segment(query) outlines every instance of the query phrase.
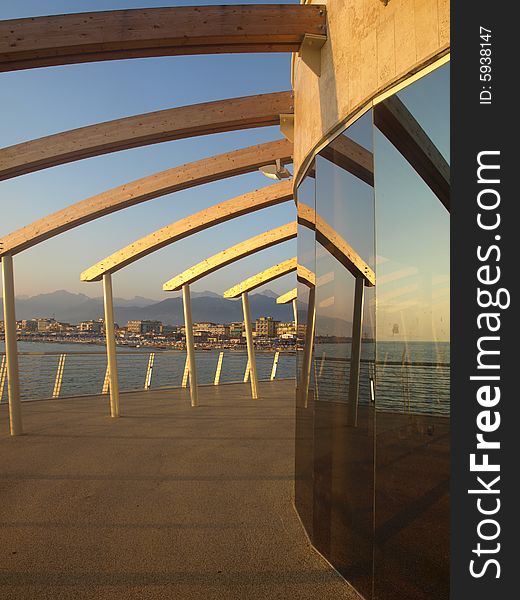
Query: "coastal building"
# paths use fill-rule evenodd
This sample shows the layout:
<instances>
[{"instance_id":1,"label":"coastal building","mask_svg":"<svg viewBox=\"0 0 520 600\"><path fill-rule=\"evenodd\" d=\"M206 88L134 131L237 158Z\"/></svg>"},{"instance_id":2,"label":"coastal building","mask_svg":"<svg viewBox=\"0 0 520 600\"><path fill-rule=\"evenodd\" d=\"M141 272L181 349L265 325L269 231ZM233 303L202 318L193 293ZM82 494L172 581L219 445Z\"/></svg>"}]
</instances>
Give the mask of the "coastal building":
<instances>
[{"instance_id":1,"label":"coastal building","mask_svg":"<svg viewBox=\"0 0 520 600\"><path fill-rule=\"evenodd\" d=\"M232 338L242 338L244 331L244 323L242 322L233 322L229 324L229 337Z\"/></svg>"},{"instance_id":2,"label":"coastal building","mask_svg":"<svg viewBox=\"0 0 520 600\"><path fill-rule=\"evenodd\" d=\"M276 329L275 336L281 338L293 339L296 335L296 328L294 322L276 322Z\"/></svg>"},{"instance_id":3,"label":"coastal building","mask_svg":"<svg viewBox=\"0 0 520 600\"><path fill-rule=\"evenodd\" d=\"M256 319L255 326L256 337L275 337L277 329L279 322L274 320L272 316L263 316Z\"/></svg>"},{"instance_id":4,"label":"coastal building","mask_svg":"<svg viewBox=\"0 0 520 600\"><path fill-rule=\"evenodd\" d=\"M37 321L37 331L41 333L47 332L48 331L50 326L56 323L56 320L53 318L38 318Z\"/></svg>"},{"instance_id":5,"label":"coastal building","mask_svg":"<svg viewBox=\"0 0 520 600\"><path fill-rule=\"evenodd\" d=\"M20 329L25 332L34 332L38 331L38 321L35 319L23 319L20 323Z\"/></svg>"},{"instance_id":6,"label":"coastal building","mask_svg":"<svg viewBox=\"0 0 520 600\"><path fill-rule=\"evenodd\" d=\"M87 333L97 335L101 335L103 332L103 319L97 320L91 320L83 321L78 324L77 329L79 333Z\"/></svg>"},{"instance_id":7,"label":"coastal building","mask_svg":"<svg viewBox=\"0 0 520 600\"><path fill-rule=\"evenodd\" d=\"M152 333L160 333L163 324L159 321L149 320L130 320L127 324L127 332L140 335L144 335Z\"/></svg>"}]
</instances>

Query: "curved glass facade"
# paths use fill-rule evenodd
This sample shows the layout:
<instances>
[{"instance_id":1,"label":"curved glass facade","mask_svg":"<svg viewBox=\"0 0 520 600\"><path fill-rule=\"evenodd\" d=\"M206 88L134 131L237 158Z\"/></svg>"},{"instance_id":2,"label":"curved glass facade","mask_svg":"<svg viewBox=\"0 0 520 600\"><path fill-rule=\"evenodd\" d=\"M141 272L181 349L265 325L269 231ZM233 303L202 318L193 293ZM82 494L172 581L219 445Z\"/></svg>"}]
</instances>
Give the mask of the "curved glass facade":
<instances>
[{"instance_id":1,"label":"curved glass facade","mask_svg":"<svg viewBox=\"0 0 520 600\"><path fill-rule=\"evenodd\" d=\"M364 597L385 600L448 598L449 580L449 154L449 65L444 66L377 103L319 152L298 189L298 262L315 276L311 282L299 273L298 296L299 342L296 444L296 506L313 544Z\"/></svg>"}]
</instances>

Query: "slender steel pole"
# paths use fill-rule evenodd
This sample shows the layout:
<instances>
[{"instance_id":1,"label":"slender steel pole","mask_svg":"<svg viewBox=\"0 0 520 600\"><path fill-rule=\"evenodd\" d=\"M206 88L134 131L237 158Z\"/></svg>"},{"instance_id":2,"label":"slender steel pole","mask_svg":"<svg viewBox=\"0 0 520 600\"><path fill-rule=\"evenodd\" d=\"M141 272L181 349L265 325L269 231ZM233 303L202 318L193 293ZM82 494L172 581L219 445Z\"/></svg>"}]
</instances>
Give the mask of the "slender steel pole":
<instances>
[{"instance_id":1,"label":"slender steel pole","mask_svg":"<svg viewBox=\"0 0 520 600\"><path fill-rule=\"evenodd\" d=\"M104 313L105 311L105 333L106 339L107 361L109 377L110 409L111 413L111 417L119 417L119 388L115 336L114 317L113 302L112 281L110 273L106 273L103 277Z\"/></svg>"},{"instance_id":2,"label":"slender steel pole","mask_svg":"<svg viewBox=\"0 0 520 600\"><path fill-rule=\"evenodd\" d=\"M364 278L356 278L354 302L352 336L350 366L349 388L348 397L347 426L357 427L359 390L360 368L363 317L364 295Z\"/></svg>"},{"instance_id":3,"label":"slender steel pole","mask_svg":"<svg viewBox=\"0 0 520 600\"><path fill-rule=\"evenodd\" d=\"M10 432L12 436L21 435L23 431L20 396L20 389L16 324L13 264L12 256L6 254L2 259L3 291L5 347L7 368Z\"/></svg>"},{"instance_id":4,"label":"slender steel pole","mask_svg":"<svg viewBox=\"0 0 520 600\"><path fill-rule=\"evenodd\" d=\"M296 331L297 334L298 323L297 314L297 300L295 297L292 301L294 317L294 323Z\"/></svg>"},{"instance_id":5,"label":"slender steel pole","mask_svg":"<svg viewBox=\"0 0 520 600\"><path fill-rule=\"evenodd\" d=\"M248 358L250 369L251 390L253 399L258 399L258 384L256 362L253 339L248 292L242 293L242 298L244 322L244 326L246 335Z\"/></svg>"},{"instance_id":6,"label":"slender steel pole","mask_svg":"<svg viewBox=\"0 0 520 600\"><path fill-rule=\"evenodd\" d=\"M190 291L189 285L185 284L182 288L185 325L186 344L189 370L190 396L192 408L198 406L198 397L197 378L194 341Z\"/></svg>"}]
</instances>

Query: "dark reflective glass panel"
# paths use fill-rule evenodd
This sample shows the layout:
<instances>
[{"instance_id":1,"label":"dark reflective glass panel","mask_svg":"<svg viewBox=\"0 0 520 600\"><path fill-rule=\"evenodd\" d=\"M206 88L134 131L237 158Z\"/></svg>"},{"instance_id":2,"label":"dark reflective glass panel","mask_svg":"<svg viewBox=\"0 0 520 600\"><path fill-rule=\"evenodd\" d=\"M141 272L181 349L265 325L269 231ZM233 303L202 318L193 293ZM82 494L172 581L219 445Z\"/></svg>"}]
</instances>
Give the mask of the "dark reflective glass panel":
<instances>
[{"instance_id":1,"label":"dark reflective glass panel","mask_svg":"<svg viewBox=\"0 0 520 600\"><path fill-rule=\"evenodd\" d=\"M362 286L364 299L359 388L353 385L352 341L356 290L355 270L339 260L327 243L320 242L319 227L332 229L339 244L346 242L369 266L374 267L374 211L372 133L372 114L370 110L326 147L316 159L316 213L317 225L316 266L315 398L315 450L314 544L355 588L367 598L371 596L372 584L374 463L373 438L373 406L370 400L370 381L374 360L374 317L373 290Z\"/></svg>"},{"instance_id":2,"label":"dark reflective glass panel","mask_svg":"<svg viewBox=\"0 0 520 600\"><path fill-rule=\"evenodd\" d=\"M303 282L297 282L297 364L295 450L295 504L303 524L310 538L313 534L314 455L314 374L311 368L312 362L313 338L310 330L312 317L309 312L313 310L310 286ZM304 225L298 225L298 263L311 273L315 274L315 237L314 230ZM315 185L314 166L313 164L297 190L298 203L303 203L314 211L315 207Z\"/></svg>"},{"instance_id":3,"label":"dark reflective glass panel","mask_svg":"<svg viewBox=\"0 0 520 600\"><path fill-rule=\"evenodd\" d=\"M445 66L399 92L396 99L407 108L398 115L409 122L403 127L385 128L385 122L380 120L384 106L375 106L375 124L382 123L374 132L376 212L377 287L376 494L375 597L380 600L432 599L440 600L449 597L449 219L449 214L441 200L443 160L449 160L449 66ZM417 123L425 135L406 140L406 128L417 131ZM437 150L441 157L429 162L423 156L436 156ZM392 96L389 101L400 107Z\"/></svg>"}]
</instances>

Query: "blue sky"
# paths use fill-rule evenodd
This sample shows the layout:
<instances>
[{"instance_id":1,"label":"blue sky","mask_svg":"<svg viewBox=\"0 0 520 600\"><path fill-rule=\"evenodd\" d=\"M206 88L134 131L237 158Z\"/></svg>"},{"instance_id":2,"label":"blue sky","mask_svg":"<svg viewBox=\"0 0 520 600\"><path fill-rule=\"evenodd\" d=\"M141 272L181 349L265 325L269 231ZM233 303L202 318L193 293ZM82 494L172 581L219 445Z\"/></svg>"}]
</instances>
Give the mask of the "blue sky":
<instances>
[{"instance_id":1,"label":"blue sky","mask_svg":"<svg viewBox=\"0 0 520 600\"><path fill-rule=\"evenodd\" d=\"M0 146L4 147L65 130L126 116L206 101L290 89L290 54L232 55L154 58L71 65L0 74ZM162 197L102 218L56 237L16 256L15 273L17 294L30 295L62 289L100 296L100 284L79 282L80 272L114 251L162 226L216 203L271 183L258 172L233 178ZM126 182L194 160L282 137L276 126L169 142L93 158L29 174L0 183L0 236L73 203ZM114 294L123 297L139 295L160 299L169 296L161 290L162 283L196 262L237 242L295 219L295 205L291 202L216 227L168 247L114 274ZM174 5L221 4L221 0L178 2L125 1L119 2L102 0L84 1L21 0L0 4L0 20L60 13ZM287 243L247 258L197 282L192 289L221 292L245 277L296 254L296 242ZM287 276L266 286L282 293L295 286L294 276Z\"/></svg>"}]
</instances>

